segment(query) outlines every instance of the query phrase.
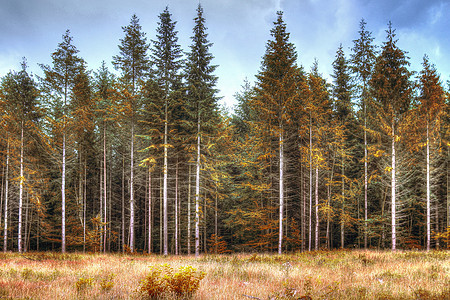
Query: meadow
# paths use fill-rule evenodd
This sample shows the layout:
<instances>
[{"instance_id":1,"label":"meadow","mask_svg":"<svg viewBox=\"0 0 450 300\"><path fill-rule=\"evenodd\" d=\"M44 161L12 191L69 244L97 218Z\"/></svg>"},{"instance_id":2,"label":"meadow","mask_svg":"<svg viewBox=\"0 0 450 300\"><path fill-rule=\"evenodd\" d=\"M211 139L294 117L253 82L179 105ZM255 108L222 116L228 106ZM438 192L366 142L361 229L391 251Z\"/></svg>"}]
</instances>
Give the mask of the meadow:
<instances>
[{"instance_id":1,"label":"meadow","mask_svg":"<svg viewBox=\"0 0 450 300\"><path fill-rule=\"evenodd\" d=\"M395 252L381 251L323 251L281 255L259 254L204 255L196 259L190 256L172 256L70 253L66 254L44 252L20 254L16 253L0 253L0 299L145 299L149 298L142 288L144 279L157 266L165 266L177 270L181 267L191 266L199 274L203 274L199 283L198 290L192 295L191 299L450 299L450 252L444 251L421 252L417 251L399 251ZM173 295L166 296L172 299Z\"/></svg>"}]
</instances>

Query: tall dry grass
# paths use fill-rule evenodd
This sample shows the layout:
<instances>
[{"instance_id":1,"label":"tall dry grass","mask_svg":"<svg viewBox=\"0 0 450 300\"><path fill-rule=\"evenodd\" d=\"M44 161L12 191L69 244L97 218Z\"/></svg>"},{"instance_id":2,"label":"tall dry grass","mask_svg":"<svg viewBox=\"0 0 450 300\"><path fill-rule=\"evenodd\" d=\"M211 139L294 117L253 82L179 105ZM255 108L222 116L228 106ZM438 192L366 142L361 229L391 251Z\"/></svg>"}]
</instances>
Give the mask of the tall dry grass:
<instances>
[{"instance_id":1,"label":"tall dry grass","mask_svg":"<svg viewBox=\"0 0 450 300\"><path fill-rule=\"evenodd\" d=\"M450 252L441 251L421 252L342 251L291 254L283 256L264 254L205 255L197 259L187 256L175 257L149 256L145 255L87 254L28 253L23 255L12 253L0 254L0 299L141 299L145 296L139 292L140 282L148 273L151 266L158 264L168 264L175 268L189 265L207 273L193 299L450 299Z\"/></svg>"}]
</instances>

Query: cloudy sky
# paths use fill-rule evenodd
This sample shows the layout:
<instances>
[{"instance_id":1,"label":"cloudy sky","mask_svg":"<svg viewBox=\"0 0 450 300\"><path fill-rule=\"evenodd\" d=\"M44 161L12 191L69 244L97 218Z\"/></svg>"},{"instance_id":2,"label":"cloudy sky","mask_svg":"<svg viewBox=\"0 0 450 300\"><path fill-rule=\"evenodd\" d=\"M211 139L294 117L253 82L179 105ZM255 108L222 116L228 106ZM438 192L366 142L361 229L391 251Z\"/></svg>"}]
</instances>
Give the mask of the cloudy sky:
<instances>
[{"instance_id":1,"label":"cloudy sky","mask_svg":"<svg viewBox=\"0 0 450 300\"><path fill-rule=\"evenodd\" d=\"M367 29L371 31L377 45L381 45L384 40L388 21L392 21L393 26L396 30L399 48L407 51L410 58L411 70L420 71L423 55L427 54L438 70L443 81L448 81L450 74L450 37L448 33L450 0L226 0L200 0L204 9L209 38L214 44L211 51L215 57L213 63L219 66L215 74L219 77L218 87L224 103L231 107L235 102L233 95L240 90L245 77L252 81L260 68L261 58L278 10L284 11L284 18L289 32L298 52L299 64L309 71L314 59L318 59L320 72L327 78L332 71L331 63L341 42L348 56L354 39L358 38L359 22L363 17L367 23ZM118 54L119 39L123 37L122 26L128 25L132 14L136 13L149 40L154 39L159 15L167 5L177 25L179 41L184 50L188 51L198 0L36 0L1 0L0 11L0 76L4 76L9 70L19 70L22 57L26 57L32 73L42 75L38 63L51 64L51 56L66 29L70 30L81 57L85 59L89 69L97 69L104 59L112 69L111 61L113 56Z\"/></svg>"}]
</instances>

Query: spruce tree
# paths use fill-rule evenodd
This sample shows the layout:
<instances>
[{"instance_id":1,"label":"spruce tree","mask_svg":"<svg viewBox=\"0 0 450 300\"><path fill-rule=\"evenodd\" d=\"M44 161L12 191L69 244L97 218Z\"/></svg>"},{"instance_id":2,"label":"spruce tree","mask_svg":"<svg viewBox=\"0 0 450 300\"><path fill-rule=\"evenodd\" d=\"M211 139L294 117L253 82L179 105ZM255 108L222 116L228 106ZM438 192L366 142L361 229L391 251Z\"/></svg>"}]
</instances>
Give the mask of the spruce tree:
<instances>
[{"instance_id":1,"label":"spruce tree","mask_svg":"<svg viewBox=\"0 0 450 300\"><path fill-rule=\"evenodd\" d=\"M195 181L195 255L199 257L200 249L200 218L201 166L205 163L202 159L204 146L214 130L218 120L218 112L216 91L215 86L217 81L217 77L213 73L218 66L212 64L213 55L208 51L213 44L208 41L208 35L206 32L205 20L202 7L199 3L197 10L197 17L194 19L195 25L193 29L192 43L187 58L185 69L187 96L186 104L189 116L190 132L195 137L196 143L195 163L196 168Z\"/></svg>"},{"instance_id":2,"label":"spruce tree","mask_svg":"<svg viewBox=\"0 0 450 300\"><path fill-rule=\"evenodd\" d=\"M76 77L84 67L85 61L77 56L78 51L72 43L72 37L68 29L63 36L63 41L57 45L59 46L52 55L52 67L42 64L40 65L44 72L45 77L41 80L42 84L42 88L48 99L50 101L48 109L52 111L53 118L58 122L62 123L62 140L61 155L62 159L61 166L62 172L61 177L62 181L61 186L61 196L62 214L61 225L62 231L61 235L62 237L61 250L64 254L66 250L66 190L66 142L67 128L69 117L69 113L67 110L68 105Z\"/></svg>"},{"instance_id":3,"label":"spruce tree","mask_svg":"<svg viewBox=\"0 0 450 300\"><path fill-rule=\"evenodd\" d=\"M376 48L373 42L374 38L371 36L371 32L366 30L366 23L363 18L360 23L359 39L353 41L354 45L352 49L351 58L350 60L352 69L356 79L356 87L358 92L359 104L361 108L363 133L364 133L364 248L367 248L368 238L368 167L368 141L367 137L368 125L368 106L370 102L369 93L369 83L376 57Z\"/></svg>"},{"instance_id":4,"label":"spruce tree","mask_svg":"<svg viewBox=\"0 0 450 300\"><path fill-rule=\"evenodd\" d=\"M393 251L396 251L397 237L397 208L399 207L397 191L399 184L405 184L405 182L399 182L397 176L402 165L398 164L402 162L400 159L406 152L398 152L397 149L401 141L401 135L406 130L404 124L404 115L410 108L412 92L412 86L409 79L411 75L407 68L409 64L408 59L405 52L397 47L396 35L391 23L389 21L386 40L383 45L381 54L377 57L372 76L370 80L371 93L376 102L377 108L376 114L378 123L381 126L377 129L387 135L385 146L390 145L386 148L390 161L390 165L383 169L391 174L390 184L391 192L391 226L392 230L391 239L391 246Z\"/></svg>"},{"instance_id":5,"label":"spruce tree","mask_svg":"<svg viewBox=\"0 0 450 300\"><path fill-rule=\"evenodd\" d=\"M261 64L261 69L257 77L256 97L253 106L257 113L258 117L261 122L261 134L265 135L270 132L268 150L273 147L278 148L278 175L278 201L279 205L278 234L278 253L282 254L283 238L283 225L285 198L285 172L287 164L285 160L285 146L287 142L287 129L288 125L291 121L291 116L290 111L297 98L297 81L299 74L299 69L296 64L297 54L293 43L289 41L289 34L286 29L286 25L284 21L282 12L277 12L277 18L271 31L272 40L267 41L266 51ZM271 145L276 142L277 146Z\"/></svg>"},{"instance_id":6,"label":"spruce tree","mask_svg":"<svg viewBox=\"0 0 450 300\"><path fill-rule=\"evenodd\" d=\"M129 248L134 253L135 243L135 193L134 189L135 183L134 175L135 169L134 165L135 155L135 133L136 113L138 109L137 99L138 83L143 80L148 76L149 67L149 59L147 53L149 46L146 41L145 33L143 32L135 13L132 17L129 25L122 28L125 34L124 38L120 40L119 50L120 54L113 57L113 63L116 69L120 70L122 74L121 79L131 94L126 101L125 105L129 107L130 111L129 121L130 125L130 193Z\"/></svg>"},{"instance_id":7,"label":"spruce tree","mask_svg":"<svg viewBox=\"0 0 450 300\"><path fill-rule=\"evenodd\" d=\"M181 76L180 71L183 64L181 47L178 43L177 31L175 29L176 22L172 20L167 6L164 11L159 15L160 21L157 30L157 39L152 41L153 45L151 49L152 53L152 64L155 68L153 72L155 80L163 92L162 105L164 109L163 121L164 123L164 137L163 145L164 149L163 176L163 243L164 241L163 250L164 255L168 255L168 153L169 143L168 138L169 116L170 112L173 108L175 100L179 100L175 93L181 86Z\"/></svg>"}]
</instances>

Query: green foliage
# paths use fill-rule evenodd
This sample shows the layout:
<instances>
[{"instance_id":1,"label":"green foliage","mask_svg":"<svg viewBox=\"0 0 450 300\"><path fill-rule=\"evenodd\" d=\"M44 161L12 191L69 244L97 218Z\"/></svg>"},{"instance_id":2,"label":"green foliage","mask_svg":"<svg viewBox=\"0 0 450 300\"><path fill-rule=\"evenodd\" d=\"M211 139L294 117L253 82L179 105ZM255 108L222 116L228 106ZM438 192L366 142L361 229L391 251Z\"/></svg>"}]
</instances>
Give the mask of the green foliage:
<instances>
[{"instance_id":1,"label":"green foliage","mask_svg":"<svg viewBox=\"0 0 450 300\"><path fill-rule=\"evenodd\" d=\"M179 299L188 299L192 297L199 287L200 281L205 277L206 273L199 271L191 266L182 266L176 272L169 264L164 264L160 265L151 266L150 272L145 279L142 280L139 290L151 299L157 299L175 297Z\"/></svg>"}]
</instances>

